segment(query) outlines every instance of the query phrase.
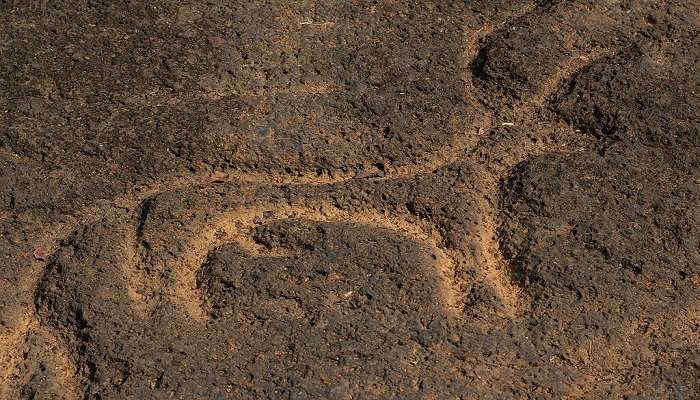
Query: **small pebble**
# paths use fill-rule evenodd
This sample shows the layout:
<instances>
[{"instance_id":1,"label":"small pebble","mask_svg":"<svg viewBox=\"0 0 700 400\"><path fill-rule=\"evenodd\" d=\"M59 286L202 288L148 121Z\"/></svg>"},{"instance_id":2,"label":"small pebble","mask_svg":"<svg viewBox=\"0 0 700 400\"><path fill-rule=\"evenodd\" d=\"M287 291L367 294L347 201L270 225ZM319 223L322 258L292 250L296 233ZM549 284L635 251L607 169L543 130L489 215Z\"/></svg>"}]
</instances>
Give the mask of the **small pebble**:
<instances>
[{"instance_id":1,"label":"small pebble","mask_svg":"<svg viewBox=\"0 0 700 400\"><path fill-rule=\"evenodd\" d=\"M38 246L40 247L35 248L33 252L33 255L35 259L41 261L45 261L48 257L49 253L47 249L43 246Z\"/></svg>"}]
</instances>

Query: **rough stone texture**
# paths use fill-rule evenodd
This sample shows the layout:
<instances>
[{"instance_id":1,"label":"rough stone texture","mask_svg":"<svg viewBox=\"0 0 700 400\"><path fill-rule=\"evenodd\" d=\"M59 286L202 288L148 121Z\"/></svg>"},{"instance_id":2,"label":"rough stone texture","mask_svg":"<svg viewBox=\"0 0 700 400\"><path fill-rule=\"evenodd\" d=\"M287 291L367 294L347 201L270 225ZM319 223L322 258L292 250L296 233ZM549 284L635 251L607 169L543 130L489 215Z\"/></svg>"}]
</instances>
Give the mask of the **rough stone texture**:
<instances>
[{"instance_id":1,"label":"rough stone texture","mask_svg":"<svg viewBox=\"0 0 700 400\"><path fill-rule=\"evenodd\" d=\"M700 5L692 1L542 1L516 0L445 2L391 1L259 1L0 1L0 307L0 399L564 399L568 398L693 399L700 397L700 83L698 76Z\"/></svg>"}]
</instances>

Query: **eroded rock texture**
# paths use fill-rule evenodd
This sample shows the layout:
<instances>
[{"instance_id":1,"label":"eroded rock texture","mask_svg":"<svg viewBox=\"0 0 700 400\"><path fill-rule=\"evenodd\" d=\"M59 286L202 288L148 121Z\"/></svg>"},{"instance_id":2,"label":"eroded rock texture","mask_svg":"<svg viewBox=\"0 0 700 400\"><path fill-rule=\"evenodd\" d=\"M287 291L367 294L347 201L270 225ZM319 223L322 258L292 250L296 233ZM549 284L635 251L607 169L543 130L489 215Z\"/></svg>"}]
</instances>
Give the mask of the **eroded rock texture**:
<instances>
[{"instance_id":1,"label":"eroded rock texture","mask_svg":"<svg viewBox=\"0 0 700 400\"><path fill-rule=\"evenodd\" d=\"M698 4L672 1L453 1L158 2L102 1L0 2L0 337L0 399L563 399L567 398L692 399L700 397L700 174Z\"/></svg>"}]
</instances>

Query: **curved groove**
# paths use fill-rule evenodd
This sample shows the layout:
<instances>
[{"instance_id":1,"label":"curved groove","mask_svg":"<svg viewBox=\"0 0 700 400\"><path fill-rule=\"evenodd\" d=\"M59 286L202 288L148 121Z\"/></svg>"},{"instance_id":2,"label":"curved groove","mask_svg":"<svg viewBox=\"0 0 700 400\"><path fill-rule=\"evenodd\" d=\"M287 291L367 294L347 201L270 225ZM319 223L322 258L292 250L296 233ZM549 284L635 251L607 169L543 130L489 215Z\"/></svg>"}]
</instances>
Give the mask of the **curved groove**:
<instances>
[{"instance_id":1,"label":"curved groove","mask_svg":"<svg viewBox=\"0 0 700 400\"><path fill-rule=\"evenodd\" d=\"M572 77L599 59L618 51L612 43L586 51L578 51L536 82L537 90L528 91L521 97L508 98L499 109L488 104L496 96L478 76L483 70L489 40L542 9L540 1L529 1L517 10L497 16L496 21L484 25L464 41L463 71L467 71L460 81L466 84L466 102L475 107L474 115L466 131L449 135L447 141L436 146L439 150L420 157L415 163L382 166L380 173L324 172L314 175L297 175L211 168L210 172L161 177L124 190L125 194L112 197L111 211L121 208L135 215L118 246L124 256L120 271L126 280L128 305L145 320L164 305L160 301L172 303L196 323L205 324L209 320L204 301L196 287L196 276L211 250L223 244L234 242L254 256L286 257L285 252L271 252L250 238L255 226L299 218L320 222L343 222L398 232L414 241L427 244L436 255L433 267L441 284L443 299L452 318L461 319L466 299L463 289L471 284L460 273L461 265L475 263L480 274L476 279L492 288L503 306L503 314L511 320L527 312L527 295L512 281L508 263L502 255L497 232L502 221L498 206L499 182L508 177L516 165L538 155L581 150L561 143L536 143L523 132L532 132L534 137L541 139L543 119L550 129L561 129L572 143L590 145L585 137L555 114L547 113L548 100ZM446 245L446 227L437 222L419 218L405 210L393 209L389 212L375 204L364 204L361 212L348 211L335 206L332 201L316 198L316 190L344 191L339 185L361 182L377 184L429 174L441 168L464 161L473 162L477 169L479 193L469 198L479 205L480 221L468 234L474 239L474 248ZM215 212L215 218L191 224L194 234L182 241L186 251L179 252L164 248L153 248L143 239L152 205L162 194L198 188L211 188L221 183L235 183L274 188L303 187L308 190L297 193L299 205L288 199L264 198L253 205ZM171 252L174 259L174 275L165 282L143 270L150 253ZM21 351L30 329L61 329L55 327L35 326L29 315L13 333L0 338L3 352ZM73 215L91 215L88 219L99 219L110 206L95 204L76 208ZM500 131L503 115L514 118L522 134L511 138ZM0 158L24 164L35 162L0 147ZM11 380L13 370L6 368L0 375L0 384ZM464 154L472 150L488 154L492 158L482 162L476 154ZM700 314L696 305L688 312L696 321ZM76 387L76 383L68 379L60 384L68 388ZM0 210L0 220L17 214ZM71 363L71 359L59 353L60 362ZM262 214L271 211L275 216L261 219ZM372 172L373 165L368 163L363 169ZM51 332L51 340L57 340L57 332ZM74 173L69 168L56 173Z\"/></svg>"},{"instance_id":2,"label":"curved groove","mask_svg":"<svg viewBox=\"0 0 700 400\"><path fill-rule=\"evenodd\" d=\"M616 45L613 40L597 40L606 33L617 32L623 37L634 35L635 30L625 31L625 23L634 17L620 8L616 11L606 8L604 4L590 6L573 2L559 2L549 5L537 5L527 8L520 14L483 36L482 44L474 53L470 63L472 74L481 83L475 84L486 98L493 98L495 89L486 84L490 79L500 95L507 94L509 98L517 103L540 106L559 84L586 65L590 64L590 60L614 52ZM520 31L524 35L531 35L530 14L553 21L535 26L545 30L538 39L520 43L517 39L528 40L524 37L517 36ZM518 62L519 58L527 54L528 49L532 51L531 58L527 63ZM498 47L499 39L506 42L516 40L515 44L505 45L499 51ZM493 77L485 70L491 63L496 63ZM543 50L540 42L551 38L551 43ZM534 69L518 70L525 64ZM489 54L492 49L497 49L496 54ZM515 39L507 35L516 35ZM522 93L517 93L519 87Z\"/></svg>"},{"instance_id":3,"label":"curved groove","mask_svg":"<svg viewBox=\"0 0 700 400\"><path fill-rule=\"evenodd\" d=\"M24 343L30 327L30 319L26 316L22 321L9 332L0 335L0 364L3 368L0 368L0 395L3 398L11 398L10 394L13 390L12 386L13 380L16 380L19 375L18 370L18 364L21 359L21 350Z\"/></svg>"},{"instance_id":4,"label":"curved groove","mask_svg":"<svg viewBox=\"0 0 700 400\"><path fill-rule=\"evenodd\" d=\"M23 398L33 392L32 381L35 376L29 364L36 363L35 368L39 366L43 376L48 382L41 383L41 389L48 389L55 395L60 395L63 400L77 400L80 386L77 377L77 367L71 358L65 345L46 327L32 315L25 315L21 322L15 328L11 334L1 336L0 347L3 354L1 360L4 365L0 374L0 398ZM30 358L26 349L33 346ZM40 355L40 359L35 358Z\"/></svg>"},{"instance_id":5,"label":"curved groove","mask_svg":"<svg viewBox=\"0 0 700 400\"><path fill-rule=\"evenodd\" d=\"M442 283L442 295L449 312L455 315L460 306L461 296L455 287L455 261L451 252L440 245L442 240L436 230L427 230L399 217L392 217L375 212L349 212L338 209L329 204L319 204L315 207L300 207L287 204L262 204L253 207L240 209L222 214L207 224L206 228L198 232L195 239L186 242L187 253L178 257L177 271L168 294L172 301L186 311L193 320L202 321L208 319L203 310L203 304L196 289L196 273L205 262L210 250L226 243L235 242L254 255L272 255L250 239L250 234L255 226L260 225L254 221L266 212L272 211L276 218L268 219L264 223L272 223L288 219L307 219L320 222L346 222L400 232L419 242L427 243L435 252L435 265L437 275Z\"/></svg>"}]
</instances>

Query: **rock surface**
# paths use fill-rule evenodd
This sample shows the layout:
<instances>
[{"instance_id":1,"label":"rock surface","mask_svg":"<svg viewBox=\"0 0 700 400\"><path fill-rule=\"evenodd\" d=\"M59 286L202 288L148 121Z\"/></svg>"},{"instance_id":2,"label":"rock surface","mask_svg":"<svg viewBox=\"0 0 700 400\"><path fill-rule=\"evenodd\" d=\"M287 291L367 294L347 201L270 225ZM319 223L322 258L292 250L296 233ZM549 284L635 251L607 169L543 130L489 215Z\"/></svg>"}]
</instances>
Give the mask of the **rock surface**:
<instances>
[{"instance_id":1,"label":"rock surface","mask_svg":"<svg viewBox=\"0 0 700 400\"><path fill-rule=\"evenodd\" d=\"M563 399L567 398L692 399L700 397L700 10L694 1L478 0L460 2L370 1L156 1L0 2L0 355L0 399Z\"/></svg>"}]
</instances>

